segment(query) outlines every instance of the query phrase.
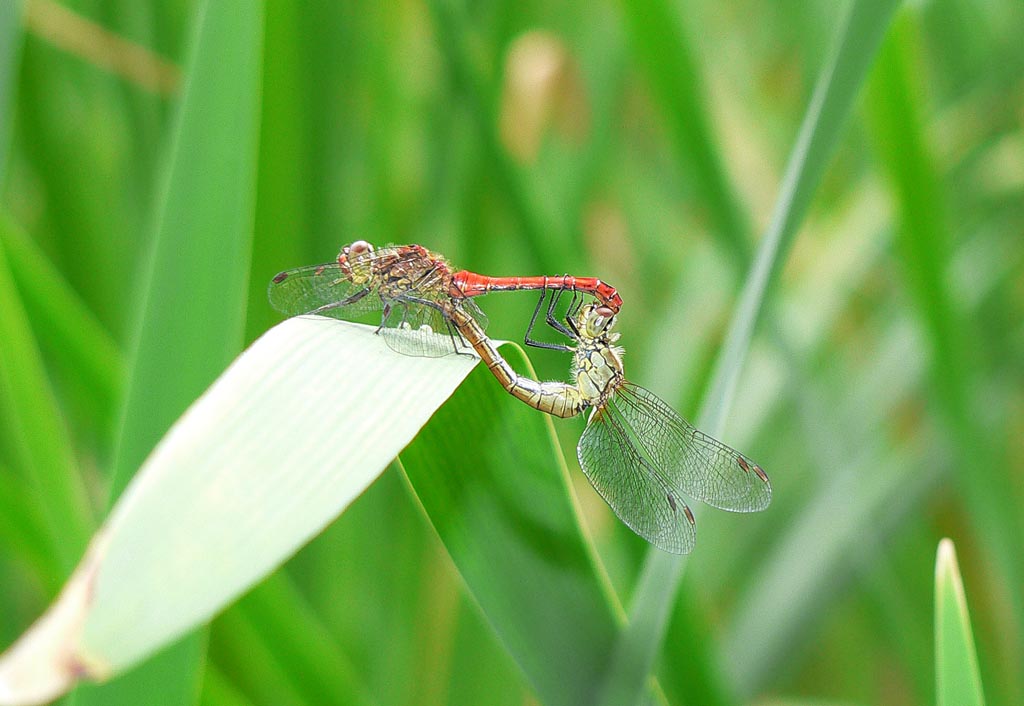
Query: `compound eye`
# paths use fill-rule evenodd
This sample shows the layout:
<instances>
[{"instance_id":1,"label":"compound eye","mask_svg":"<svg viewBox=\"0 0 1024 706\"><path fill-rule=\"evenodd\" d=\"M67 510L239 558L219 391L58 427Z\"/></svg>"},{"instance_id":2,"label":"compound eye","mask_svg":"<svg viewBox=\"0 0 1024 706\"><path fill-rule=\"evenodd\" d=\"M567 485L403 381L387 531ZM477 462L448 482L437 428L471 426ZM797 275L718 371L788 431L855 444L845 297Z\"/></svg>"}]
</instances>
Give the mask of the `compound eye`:
<instances>
[{"instance_id":1,"label":"compound eye","mask_svg":"<svg viewBox=\"0 0 1024 706\"><path fill-rule=\"evenodd\" d=\"M614 315L613 310L607 306L603 305L597 307L594 311L595 314L605 319L611 319Z\"/></svg>"},{"instance_id":2,"label":"compound eye","mask_svg":"<svg viewBox=\"0 0 1024 706\"><path fill-rule=\"evenodd\" d=\"M603 334L610 320L610 311L602 312L602 307L591 307L584 320L587 333L589 337L595 338Z\"/></svg>"},{"instance_id":3,"label":"compound eye","mask_svg":"<svg viewBox=\"0 0 1024 706\"><path fill-rule=\"evenodd\" d=\"M347 249L348 256L359 256L373 251L373 246L365 240L358 240L350 244Z\"/></svg>"}]
</instances>

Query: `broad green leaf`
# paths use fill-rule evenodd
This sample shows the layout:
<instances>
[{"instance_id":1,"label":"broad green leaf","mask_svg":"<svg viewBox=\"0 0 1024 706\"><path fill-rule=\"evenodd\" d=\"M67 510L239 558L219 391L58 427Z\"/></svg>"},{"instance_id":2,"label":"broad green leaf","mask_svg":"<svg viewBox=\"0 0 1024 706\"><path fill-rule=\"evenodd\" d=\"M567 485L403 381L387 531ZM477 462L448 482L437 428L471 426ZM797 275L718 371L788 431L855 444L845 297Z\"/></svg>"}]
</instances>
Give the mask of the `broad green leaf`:
<instances>
[{"instance_id":1,"label":"broad green leaf","mask_svg":"<svg viewBox=\"0 0 1024 706\"><path fill-rule=\"evenodd\" d=\"M195 26L182 95L166 161L154 221L155 230L139 283L133 345L123 418L111 479L111 498L116 498L166 429L242 348L255 190L263 20L261 2L230 0L223 2L202 2L196 7ZM191 702L198 687L199 636L194 636L126 678L81 695L84 704L149 703L181 704ZM160 672L176 674L170 682Z\"/></svg>"},{"instance_id":2,"label":"broad green leaf","mask_svg":"<svg viewBox=\"0 0 1024 706\"><path fill-rule=\"evenodd\" d=\"M957 562L954 544L951 539L944 539L939 543L935 571L935 633L936 693L938 706L984 706L984 698L963 582Z\"/></svg>"},{"instance_id":3,"label":"broad green leaf","mask_svg":"<svg viewBox=\"0 0 1024 706\"><path fill-rule=\"evenodd\" d=\"M508 651L520 666L543 704L572 704L592 702L622 615L589 543L581 536L567 469L554 442L551 418L511 398L496 384L489 371L480 366L402 454L401 461L412 486L466 584ZM502 348L514 368L532 373L522 352L511 345Z\"/></svg>"},{"instance_id":4,"label":"broad green leaf","mask_svg":"<svg viewBox=\"0 0 1024 706\"><path fill-rule=\"evenodd\" d=\"M350 504L380 474L477 363L470 355L433 359L397 355L368 327L313 316L287 320L267 333L231 365L161 440L117 503L59 601L0 661L0 703L33 703L58 694L81 676L104 679L118 674L205 621L278 566ZM342 658L320 651L312 659L333 664L325 683L335 686L353 681L337 671ZM19 701L3 694L34 694ZM42 679L35 673L41 665L49 669ZM26 685L25 675L37 675Z\"/></svg>"},{"instance_id":5,"label":"broad green leaf","mask_svg":"<svg viewBox=\"0 0 1024 706\"><path fill-rule=\"evenodd\" d=\"M313 706L303 698L298 686L285 672L274 646L263 639L258 625L254 624L233 607L217 618L217 626L212 628L209 649L209 660L204 676L203 690L207 691L206 675L212 670L231 675L234 687L246 695L246 703L279 704L283 706Z\"/></svg>"},{"instance_id":6,"label":"broad green leaf","mask_svg":"<svg viewBox=\"0 0 1024 706\"><path fill-rule=\"evenodd\" d=\"M772 220L760 244L720 354L710 392L699 418L698 426L716 437L721 435L767 291L784 260L837 143L864 78L899 0L856 0L840 33L835 52L822 73L792 151ZM650 550L630 610L630 620L617 645L610 669L606 673L601 699L604 704L636 703L663 641L670 612L685 565L685 559Z\"/></svg>"}]
</instances>

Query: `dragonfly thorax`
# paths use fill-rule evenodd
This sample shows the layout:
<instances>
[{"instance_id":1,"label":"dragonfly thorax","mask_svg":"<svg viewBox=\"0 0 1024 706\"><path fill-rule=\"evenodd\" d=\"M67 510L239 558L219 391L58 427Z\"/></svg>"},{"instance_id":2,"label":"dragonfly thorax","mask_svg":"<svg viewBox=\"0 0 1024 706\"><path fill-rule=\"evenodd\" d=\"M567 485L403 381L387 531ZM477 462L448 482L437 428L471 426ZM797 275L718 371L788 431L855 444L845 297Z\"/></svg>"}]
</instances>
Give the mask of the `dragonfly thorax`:
<instances>
[{"instance_id":1,"label":"dragonfly thorax","mask_svg":"<svg viewBox=\"0 0 1024 706\"><path fill-rule=\"evenodd\" d=\"M578 388L590 406L601 406L607 401L624 380L621 348L612 344L609 336L584 341L577 347L574 359L574 378Z\"/></svg>"},{"instance_id":2,"label":"dragonfly thorax","mask_svg":"<svg viewBox=\"0 0 1024 706\"><path fill-rule=\"evenodd\" d=\"M591 304L583 308L579 313L577 319L578 341L574 356L573 377L580 392L590 405L597 407L603 405L623 382L624 376L622 357L623 349L614 345L620 335L611 331L617 319L607 307Z\"/></svg>"}]
</instances>

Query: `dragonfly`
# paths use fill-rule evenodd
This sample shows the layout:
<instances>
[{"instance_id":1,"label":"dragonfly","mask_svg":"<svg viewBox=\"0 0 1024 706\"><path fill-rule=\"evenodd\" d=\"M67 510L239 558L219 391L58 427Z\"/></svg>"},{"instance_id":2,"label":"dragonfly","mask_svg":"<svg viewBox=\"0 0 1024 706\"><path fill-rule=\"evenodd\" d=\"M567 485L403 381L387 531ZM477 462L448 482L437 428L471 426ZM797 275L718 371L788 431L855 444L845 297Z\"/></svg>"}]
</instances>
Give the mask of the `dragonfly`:
<instances>
[{"instance_id":1,"label":"dragonfly","mask_svg":"<svg viewBox=\"0 0 1024 706\"><path fill-rule=\"evenodd\" d=\"M451 312L458 310L472 317L483 331L488 319L470 298L498 291L541 290L542 295L551 290L588 294L612 311L619 312L623 301L615 288L597 278L572 276L494 277L463 270L456 272L443 256L419 245L396 245L376 249L368 242L360 240L343 247L335 262L303 267L278 273L268 285L268 297L272 305L286 315L317 314L356 322L371 312L382 312L378 331L392 349L407 355L435 357L464 352L471 346L452 321ZM527 336L527 345L552 347ZM561 330L560 326L549 316L550 324Z\"/></svg>"},{"instance_id":2,"label":"dragonfly","mask_svg":"<svg viewBox=\"0 0 1024 706\"><path fill-rule=\"evenodd\" d=\"M736 512L763 511L771 501L771 482L762 468L751 459L698 430L652 392L626 380L622 361L623 349L616 344L621 334L612 331L617 319L615 311L597 302L583 306L571 305L565 320L565 331L576 345L563 347L573 352L571 382L539 382L519 376L492 347L481 355L509 393L537 409L558 417L574 417L590 409L586 427L577 445L578 462L589 481L626 526L658 548L677 555L691 552L696 542L696 520L683 495L719 509ZM548 310L549 319L561 292L555 292ZM529 325L532 330L543 302L542 297Z\"/></svg>"},{"instance_id":3,"label":"dragonfly","mask_svg":"<svg viewBox=\"0 0 1024 706\"><path fill-rule=\"evenodd\" d=\"M625 379L618 333L612 332L622 302L613 288L597 279L571 277L495 278L464 272L453 273L445 258L417 245L392 246L376 250L361 240L342 249L336 262L290 270L276 275L268 288L271 302L285 314L317 313L352 321L360 313L383 311L379 331L392 348L405 354L439 356L459 351L459 344L472 348L509 393L534 408L559 417L571 417L592 410L576 451L583 472L618 517L635 532L662 550L683 555L693 550L696 537L695 518L682 496L694 498L719 509L740 512L760 511L769 505L772 485L762 468L747 457L696 429L653 393ZM541 296L527 329L526 343L573 352L572 382L539 382L519 375L502 357L484 332L487 320L469 298L496 290L541 289ZM548 293L552 291L545 321L572 340L574 345L532 342L531 336ZM563 323L554 316L559 297L569 291L573 298ZM580 307L579 294L591 294L597 302Z\"/></svg>"}]
</instances>

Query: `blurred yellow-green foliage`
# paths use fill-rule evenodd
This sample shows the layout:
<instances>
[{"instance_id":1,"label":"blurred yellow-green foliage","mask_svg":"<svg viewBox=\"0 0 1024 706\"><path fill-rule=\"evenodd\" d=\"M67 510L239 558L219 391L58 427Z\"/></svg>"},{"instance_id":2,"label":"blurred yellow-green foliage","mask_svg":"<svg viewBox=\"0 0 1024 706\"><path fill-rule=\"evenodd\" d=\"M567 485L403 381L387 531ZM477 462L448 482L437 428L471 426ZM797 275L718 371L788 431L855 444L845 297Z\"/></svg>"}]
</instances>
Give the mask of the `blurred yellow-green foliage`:
<instances>
[{"instance_id":1,"label":"blurred yellow-green foliage","mask_svg":"<svg viewBox=\"0 0 1024 706\"><path fill-rule=\"evenodd\" d=\"M886 2L475 2L430 0L385 3L231 0L263 23L257 32L210 22L212 0L1 0L0 19L0 542L0 646L10 644L53 598L109 500L164 430L234 354L278 319L265 300L265 284L277 270L330 260L346 241L422 243L463 267L491 274L593 274L616 285L626 302L619 320L629 376L696 419L721 349L766 233L787 231L724 427L723 439L759 460L774 480L774 505L756 518L706 512L656 672L668 703L928 704L934 701L932 566L939 538L955 538L966 583L985 690L990 703L1024 703L1024 276L1024 6L1018 0ZM216 619L186 672L172 670L79 697L96 703L427 704L530 704L531 680L498 639L398 472L392 469L332 527L260 588ZM645 551L582 481L576 489L599 551L626 606ZM202 30L226 53L256 56L259 94L249 107L245 84L203 82L212 60L192 57ZM193 144L203 144L203 121L237 124L238 144L222 140L190 153L175 149L176 107L190 84L196 88ZM839 138L818 153L797 139L837 61L866 67L830 84L851 108L822 111L818 128ZM520 339L535 297L492 295L482 302L497 338ZM178 226L193 240L180 248L206 254L179 279L152 270L156 238L172 244ZM222 245L220 229L189 231L191 214L233 213L243 213L241 249ZM145 328L184 318L201 322L152 353ZM243 184L206 184L203 159L236 159ZM564 355L530 351L542 377L564 377ZM859 11L882 40L844 32L848 16ZM581 423L557 424L570 467ZM191 191L167 179L174 159L193 170ZM794 200L793 183L803 175L809 191ZM216 336L222 310L235 328Z\"/></svg>"}]
</instances>

